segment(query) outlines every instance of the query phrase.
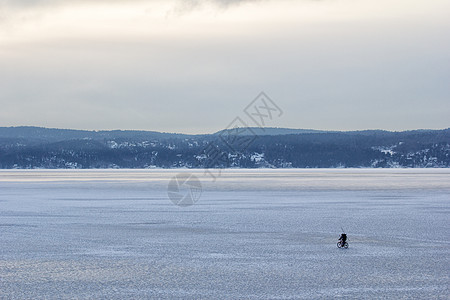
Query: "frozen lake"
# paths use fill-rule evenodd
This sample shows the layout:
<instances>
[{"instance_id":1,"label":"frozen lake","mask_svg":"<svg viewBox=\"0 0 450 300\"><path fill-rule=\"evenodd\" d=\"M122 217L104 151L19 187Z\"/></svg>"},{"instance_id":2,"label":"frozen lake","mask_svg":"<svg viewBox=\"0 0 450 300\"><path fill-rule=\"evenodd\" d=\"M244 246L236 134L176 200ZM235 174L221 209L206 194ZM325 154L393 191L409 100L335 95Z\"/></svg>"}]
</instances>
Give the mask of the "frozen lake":
<instances>
[{"instance_id":1,"label":"frozen lake","mask_svg":"<svg viewBox=\"0 0 450 300\"><path fill-rule=\"evenodd\" d=\"M166 299L268 299L355 298L405 298L448 299L450 282L450 169L361 169L265 170L224 170L215 182L202 170L20 170L0 171L0 299L47 299L51 298L118 299L161 298ZM168 198L167 189L170 178L181 172L193 173L200 179L203 189L201 197L192 207L175 206ZM336 243L342 228L348 233L350 247L346 250L338 249Z\"/></svg>"}]
</instances>

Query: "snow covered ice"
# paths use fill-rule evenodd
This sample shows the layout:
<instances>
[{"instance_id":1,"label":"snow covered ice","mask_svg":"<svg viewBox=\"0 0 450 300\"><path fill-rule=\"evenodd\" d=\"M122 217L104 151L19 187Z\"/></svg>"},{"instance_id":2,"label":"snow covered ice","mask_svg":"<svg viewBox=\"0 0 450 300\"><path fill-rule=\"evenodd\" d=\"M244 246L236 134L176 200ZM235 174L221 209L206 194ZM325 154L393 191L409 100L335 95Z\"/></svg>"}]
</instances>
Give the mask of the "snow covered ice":
<instances>
[{"instance_id":1,"label":"snow covered ice","mask_svg":"<svg viewBox=\"0 0 450 300\"><path fill-rule=\"evenodd\" d=\"M224 170L215 182L201 170L20 170L0 171L0 299L59 299L70 298L93 299L136 299L143 298L182 299L260 299L363 298L404 298L443 299L448 297L450 282L450 169L352 169ZM193 173L201 180L203 191L200 199L194 206L178 207L167 198L167 182L180 171ZM335 247L342 228L348 233L349 249L345 250Z\"/></svg>"}]
</instances>

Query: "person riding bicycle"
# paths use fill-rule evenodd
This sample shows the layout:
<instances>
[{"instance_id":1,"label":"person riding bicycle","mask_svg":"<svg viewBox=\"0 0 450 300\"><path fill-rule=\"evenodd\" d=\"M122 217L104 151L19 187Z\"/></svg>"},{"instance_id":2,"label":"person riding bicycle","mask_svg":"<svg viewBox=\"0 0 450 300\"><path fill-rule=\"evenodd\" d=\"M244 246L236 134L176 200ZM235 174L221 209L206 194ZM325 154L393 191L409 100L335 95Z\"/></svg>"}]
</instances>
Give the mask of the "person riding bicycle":
<instances>
[{"instance_id":1,"label":"person riding bicycle","mask_svg":"<svg viewBox=\"0 0 450 300\"><path fill-rule=\"evenodd\" d=\"M339 242L340 240L342 246L344 245L347 239L347 235L344 233L342 233L339 239Z\"/></svg>"}]
</instances>

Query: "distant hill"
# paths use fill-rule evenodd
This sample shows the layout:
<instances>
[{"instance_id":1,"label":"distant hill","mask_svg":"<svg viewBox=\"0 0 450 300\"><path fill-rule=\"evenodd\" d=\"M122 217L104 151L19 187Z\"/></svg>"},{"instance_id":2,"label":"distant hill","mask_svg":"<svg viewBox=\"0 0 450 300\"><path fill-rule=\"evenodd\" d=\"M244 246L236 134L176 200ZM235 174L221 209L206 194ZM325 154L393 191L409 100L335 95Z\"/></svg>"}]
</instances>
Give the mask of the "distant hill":
<instances>
[{"instance_id":1,"label":"distant hill","mask_svg":"<svg viewBox=\"0 0 450 300\"><path fill-rule=\"evenodd\" d=\"M175 133L166 133L154 131L121 130L99 131L78 130L68 129L61 129L27 126L22 126L18 127L0 127L0 138L15 138L46 141L58 141L72 139L97 139L112 138L140 138L144 139L159 138L181 138L197 136L205 136L203 135L194 135ZM317 133L321 133L332 132L330 131L325 131L309 129L274 128L269 127L263 128L257 127L239 128L243 135L251 135L255 134L260 136L265 135L281 135L294 134ZM225 129L212 134L217 135L224 133L233 131L233 129Z\"/></svg>"},{"instance_id":2,"label":"distant hill","mask_svg":"<svg viewBox=\"0 0 450 300\"><path fill-rule=\"evenodd\" d=\"M142 139L165 138L169 138L173 137L178 138L182 138L190 135L171 133L164 133L153 131L116 130L106 131L92 131L82 130L60 129L25 126L20 127L0 127L0 138L21 139L25 140L53 142L74 139L94 139L96 140L122 138L131 139Z\"/></svg>"},{"instance_id":3,"label":"distant hill","mask_svg":"<svg viewBox=\"0 0 450 300\"><path fill-rule=\"evenodd\" d=\"M359 167L387 168L400 167L450 167L450 129L440 130L419 130L399 132L372 130L344 132L278 128L241 128L237 130L223 130L213 134L193 135L147 131L90 131L33 127L0 127L0 168L8 169L13 168L153 168L281 168L336 168Z\"/></svg>"},{"instance_id":4,"label":"distant hill","mask_svg":"<svg viewBox=\"0 0 450 300\"><path fill-rule=\"evenodd\" d=\"M242 135L251 135L255 134L259 136L267 135L271 136L276 135L298 134L317 133L321 133L332 132L330 131L325 131L309 129L299 129L283 128L263 127L265 128L257 127L246 127L244 128L238 128L237 130L242 131ZM236 129L225 129L214 133L217 135L223 134L235 131Z\"/></svg>"}]
</instances>

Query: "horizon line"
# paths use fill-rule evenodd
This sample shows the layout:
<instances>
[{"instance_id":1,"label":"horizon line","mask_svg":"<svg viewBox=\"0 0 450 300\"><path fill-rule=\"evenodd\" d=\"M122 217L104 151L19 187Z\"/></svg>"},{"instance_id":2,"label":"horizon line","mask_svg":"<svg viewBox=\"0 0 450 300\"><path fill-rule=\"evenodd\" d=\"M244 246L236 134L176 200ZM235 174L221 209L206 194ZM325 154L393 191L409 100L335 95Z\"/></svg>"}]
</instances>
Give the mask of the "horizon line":
<instances>
[{"instance_id":1,"label":"horizon line","mask_svg":"<svg viewBox=\"0 0 450 300\"><path fill-rule=\"evenodd\" d=\"M75 131L98 132L128 131L141 132L150 132L166 134L189 135L210 135L218 133L227 130L231 130L231 128L226 128L218 130L213 132L205 133L189 133L175 132L163 131L144 129L88 129L66 128L51 127L28 125L20 125L16 126L0 126L0 128L33 128L55 130L68 130ZM401 130L375 129L365 129L343 130L316 129L308 128L277 127L265 127L249 126L247 127L236 127L239 128L247 128L259 130L269 129L288 130L296 130L313 131L317 131L317 133L340 133L359 132L370 131L397 132L422 131L438 131L450 129L450 127L444 128L421 128Z\"/></svg>"}]
</instances>

